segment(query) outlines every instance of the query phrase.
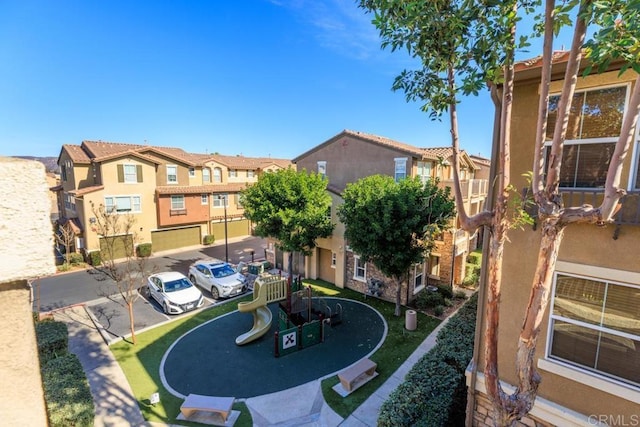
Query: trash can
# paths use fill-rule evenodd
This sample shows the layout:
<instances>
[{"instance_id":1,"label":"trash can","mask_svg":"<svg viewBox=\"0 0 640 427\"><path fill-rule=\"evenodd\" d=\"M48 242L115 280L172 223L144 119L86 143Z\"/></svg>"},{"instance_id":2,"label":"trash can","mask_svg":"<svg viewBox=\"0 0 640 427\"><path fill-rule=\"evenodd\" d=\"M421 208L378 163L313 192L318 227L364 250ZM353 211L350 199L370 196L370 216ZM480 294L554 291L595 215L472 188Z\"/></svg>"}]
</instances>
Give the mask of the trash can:
<instances>
[{"instance_id":1,"label":"trash can","mask_svg":"<svg viewBox=\"0 0 640 427\"><path fill-rule=\"evenodd\" d=\"M414 331L416 329L417 325L417 312L414 310L407 310L406 312L405 321L405 325L406 329L410 331Z\"/></svg>"}]
</instances>

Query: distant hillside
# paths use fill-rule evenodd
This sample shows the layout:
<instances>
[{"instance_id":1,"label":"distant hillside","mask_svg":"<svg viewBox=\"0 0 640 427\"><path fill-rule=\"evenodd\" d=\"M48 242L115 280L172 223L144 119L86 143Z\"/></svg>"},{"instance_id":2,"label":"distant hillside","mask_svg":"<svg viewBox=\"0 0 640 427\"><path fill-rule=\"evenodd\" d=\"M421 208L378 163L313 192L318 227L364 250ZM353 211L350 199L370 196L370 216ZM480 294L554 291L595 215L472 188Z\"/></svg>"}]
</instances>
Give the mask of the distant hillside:
<instances>
[{"instance_id":1,"label":"distant hillside","mask_svg":"<svg viewBox=\"0 0 640 427\"><path fill-rule=\"evenodd\" d=\"M47 172L59 173L59 168L57 164L57 157L46 157L24 156L13 156L13 157L25 159L38 161L44 164L45 168Z\"/></svg>"}]
</instances>

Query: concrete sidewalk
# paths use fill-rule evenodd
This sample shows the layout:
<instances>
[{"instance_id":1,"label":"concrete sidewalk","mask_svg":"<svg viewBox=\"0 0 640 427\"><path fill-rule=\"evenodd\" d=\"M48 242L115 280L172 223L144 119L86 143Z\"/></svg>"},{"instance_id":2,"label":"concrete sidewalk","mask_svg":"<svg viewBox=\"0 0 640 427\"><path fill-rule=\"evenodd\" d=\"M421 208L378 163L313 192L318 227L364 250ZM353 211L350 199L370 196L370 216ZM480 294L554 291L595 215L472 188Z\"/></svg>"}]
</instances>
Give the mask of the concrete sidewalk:
<instances>
[{"instance_id":1,"label":"concrete sidewalk","mask_svg":"<svg viewBox=\"0 0 640 427\"><path fill-rule=\"evenodd\" d=\"M245 402L251 413L254 425L262 427L275 426L331 427L335 426L350 427L375 427L381 405L402 381L414 364L435 345L438 332L447 323L448 317L430 334L392 376L346 419L339 416L325 403L321 390L321 378L303 385L279 392L247 399ZM95 426L163 426L159 423L148 423L144 419L124 374L84 306L75 306L54 314L55 320L65 322L69 329L69 350L78 356L87 376L94 400L95 410Z\"/></svg>"}]
</instances>

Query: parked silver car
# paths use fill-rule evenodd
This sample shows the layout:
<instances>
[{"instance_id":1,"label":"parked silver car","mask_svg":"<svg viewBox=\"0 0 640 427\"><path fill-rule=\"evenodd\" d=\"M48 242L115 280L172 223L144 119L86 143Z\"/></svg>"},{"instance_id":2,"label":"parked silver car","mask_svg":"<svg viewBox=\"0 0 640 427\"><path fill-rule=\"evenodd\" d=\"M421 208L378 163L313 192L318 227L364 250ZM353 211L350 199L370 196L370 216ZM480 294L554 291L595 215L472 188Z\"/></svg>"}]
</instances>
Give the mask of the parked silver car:
<instances>
[{"instance_id":1,"label":"parked silver car","mask_svg":"<svg viewBox=\"0 0 640 427\"><path fill-rule=\"evenodd\" d=\"M166 314L179 314L201 307L204 303L204 298L201 291L192 284L182 273L174 272L165 272L152 275L148 277L148 285L149 295L159 303Z\"/></svg>"},{"instance_id":2,"label":"parked silver car","mask_svg":"<svg viewBox=\"0 0 640 427\"><path fill-rule=\"evenodd\" d=\"M245 292L248 288L246 277L238 272L233 266L223 261L216 259L199 260L189 267L189 278L194 284L210 291L212 298L216 299L231 297Z\"/></svg>"}]
</instances>

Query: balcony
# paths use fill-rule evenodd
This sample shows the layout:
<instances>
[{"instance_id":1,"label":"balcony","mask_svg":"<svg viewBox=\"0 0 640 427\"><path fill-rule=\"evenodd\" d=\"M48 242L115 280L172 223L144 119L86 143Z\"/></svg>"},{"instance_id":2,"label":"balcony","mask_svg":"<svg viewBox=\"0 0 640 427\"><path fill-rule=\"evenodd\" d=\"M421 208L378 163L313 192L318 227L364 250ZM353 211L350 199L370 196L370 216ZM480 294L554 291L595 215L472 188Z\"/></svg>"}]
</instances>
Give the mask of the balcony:
<instances>
[{"instance_id":1,"label":"balcony","mask_svg":"<svg viewBox=\"0 0 640 427\"><path fill-rule=\"evenodd\" d=\"M488 180L480 179L473 179L469 180L462 180L460 183L461 190L463 198L466 201L474 199L482 199L486 197L488 193ZM454 180L440 180L437 187L442 188L449 187L453 190Z\"/></svg>"}]
</instances>

